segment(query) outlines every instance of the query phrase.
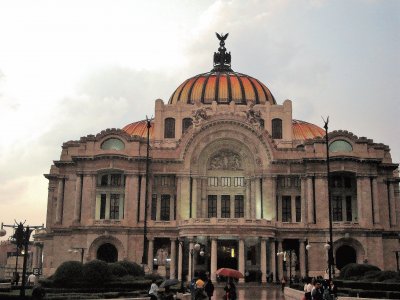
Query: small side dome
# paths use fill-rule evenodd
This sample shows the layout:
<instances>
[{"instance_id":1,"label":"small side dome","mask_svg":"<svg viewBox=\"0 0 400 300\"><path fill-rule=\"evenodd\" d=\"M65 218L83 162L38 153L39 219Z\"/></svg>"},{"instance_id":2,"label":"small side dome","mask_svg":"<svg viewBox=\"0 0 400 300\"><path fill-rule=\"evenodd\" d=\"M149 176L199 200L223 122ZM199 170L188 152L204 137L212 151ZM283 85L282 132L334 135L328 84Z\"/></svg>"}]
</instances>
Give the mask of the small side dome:
<instances>
[{"instance_id":1,"label":"small side dome","mask_svg":"<svg viewBox=\"0 0 400 300\"><path fill-rule=\"evenodd\" d=\"M142 120L127 125L122 128L123 132L124 131L131 136L138 136L142 137L147 138L147 122L146 120ZM149 131L150 138L154 137L153 136L154 128L154 123L155 122L151 121L151 127Z\"/></svg>"},{"instance_id":2,"label":"small side dome","mask_svg":"<svg viewBox=\"0 0 400 300\"><path fill-rule=\"evenodd\" d=\"M318 126L314 124L303 121L293 119L292 124L293 140L301 141L302 140L311 139L319 137L324 137L325 135L325 130Z\"/></svg>"}]
</instances>

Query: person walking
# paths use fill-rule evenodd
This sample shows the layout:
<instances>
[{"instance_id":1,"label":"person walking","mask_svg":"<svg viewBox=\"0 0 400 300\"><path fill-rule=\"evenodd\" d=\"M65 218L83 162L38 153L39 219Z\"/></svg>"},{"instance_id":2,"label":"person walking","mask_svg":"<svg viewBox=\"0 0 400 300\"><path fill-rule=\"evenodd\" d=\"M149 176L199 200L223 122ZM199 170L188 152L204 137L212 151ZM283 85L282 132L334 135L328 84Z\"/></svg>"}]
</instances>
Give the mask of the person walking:
<instances>
[{"instance_id":1,"label":"person walking","mask_svg":"<svg viewBox=\"0 0 400 300\"><path fill-rule=\"evenodd\" d=\"M153 279L148 294L150 296L150 300L157 300L158 298L158 287L156 283L156 281L157 280Z\"/></svg>"},{"instance_id":2,"label":"person walking","mask_svg":"<svg viewBox=\"0 0 400 300\"><path fill-rule=\"evenodd\" d=\"M205 291L209 299L210 300L211 300L214 292L214 288L215 289L213 284L210 278L207 278L204 286Z\"/></svg>"}]
</instances>

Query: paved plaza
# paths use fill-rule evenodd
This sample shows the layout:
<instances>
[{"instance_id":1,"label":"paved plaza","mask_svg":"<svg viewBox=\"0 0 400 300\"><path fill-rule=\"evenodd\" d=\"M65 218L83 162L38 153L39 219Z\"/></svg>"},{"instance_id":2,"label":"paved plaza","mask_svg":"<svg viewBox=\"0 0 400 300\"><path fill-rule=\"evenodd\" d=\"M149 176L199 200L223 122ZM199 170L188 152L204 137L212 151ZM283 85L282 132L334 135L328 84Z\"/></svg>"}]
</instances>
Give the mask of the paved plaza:
<instances>
[{"instance_id":1,"label":"paved plaza","mask_svg":"<svg viewBox=\"0 0 400 300\"><path fill-rule=\"evenodd\" d=\"M238 285L237 288L237 300L267 300L280 299L284 299L283 293L279 285L269 285L265 286L257 285L250 285L242 286ZM223 298L224 293L225 293L223 285L216 285L214 295L212 299L218 300Z\"/></svg>"}]
</instances>

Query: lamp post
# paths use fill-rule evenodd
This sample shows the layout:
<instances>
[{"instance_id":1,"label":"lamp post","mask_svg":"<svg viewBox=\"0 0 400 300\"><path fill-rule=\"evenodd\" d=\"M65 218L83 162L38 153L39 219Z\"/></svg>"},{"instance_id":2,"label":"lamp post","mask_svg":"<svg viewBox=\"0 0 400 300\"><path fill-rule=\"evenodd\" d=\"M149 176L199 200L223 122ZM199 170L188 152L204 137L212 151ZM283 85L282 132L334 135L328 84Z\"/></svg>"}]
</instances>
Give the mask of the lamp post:
<instances>
[{"instance_id":1,"label":"lamp post","mask_svg":"<svg viewBox=\"0 0 400 300\"><path fill-rule=\"evenodd\" d=\"M80 252L81 260L82 265L83 263L84 253L86 248L80 247L70 247L72 248L68 249L68 252L71 253L73 252L76 253Z\"/></svg>"},{"instance_id":2,"label":"lamp post","mask_svg":"<svg viewBox=\"0 0 400 300\"><path fill-rule=\"evenodd\" d=\"M150 147L149 138L150 134L151 122L152 118L149 119L146 115L147 138L146 162L146 172L145 177L146 175L145 198L144 202L145 207L144 216L143 240L143 250L142 261L143 269L145 264L147 264L148 256L148 250L147 229L147 224L148 202L148 197L149 175L149 153Z\"/></svg>"},{"instance_id":3,"label":"lamp post","mask_svg":"<svg viewBox=\"0 0 400 300\"><path fill-rule=\"evenodd\" d=\"M20 222L19 225L16 221L14 225L8 225L1 223L0 236L5 236L7 231L3 228L6 227L13 228L14 232L12 239L15 241L17 249L17 256L20 249L23 254L23 271L21 285L20 296L25 298L25 293L26 273L28 253L29 242L30 236L34 229L44 228L44 225L38 226L24 226L24 223Z\"/></svg>"},{"instance_id":4,"label":"lamp post","mask_svg":"<svg viewBox=\"0 0 400 300\"><path fill-rule=\"evenodd\" d=\"M328 195L329 217L328 215L329 223L329 247L325 247L328 251L328 263L329 277L329 281L333 280L332 279L332 274L334 262L333 253L333 246L332 219L332 210L331 199L330 178L330 171L329 152L329 148L328 129L329 117L327 117L326 121L324 120L325 137L326 147L326 157L327 177L328 191Z\"/></svg>"},{"instance_id":5,"label":"lamp post","mask_svg":"<svg viewBox=\"0 0 400 300\"><path fill-rule=\"evenodd\" d=\"M283 261L286 262L286 257L288 254L289 258L289 286L291 286L292 282L292 253L295 251L292 249L288 249L290 250L286 250L277 253L277 256L283 257Z\"/></svg>"},{"instance_id":6,"label":"lamp post","mask_svg":"<svg viewBox=\"0 0 400 300\"><path fill-rule=\"evenodd\" d=\"M191 271L191 278L194 278L194 256L195 252L199 252L200 257L201 256L204 256L205 252L204 251L199 243L196 243L193 248L194 249L190 249L191 261L192 270Z\"/></svg>"}]
</instances>

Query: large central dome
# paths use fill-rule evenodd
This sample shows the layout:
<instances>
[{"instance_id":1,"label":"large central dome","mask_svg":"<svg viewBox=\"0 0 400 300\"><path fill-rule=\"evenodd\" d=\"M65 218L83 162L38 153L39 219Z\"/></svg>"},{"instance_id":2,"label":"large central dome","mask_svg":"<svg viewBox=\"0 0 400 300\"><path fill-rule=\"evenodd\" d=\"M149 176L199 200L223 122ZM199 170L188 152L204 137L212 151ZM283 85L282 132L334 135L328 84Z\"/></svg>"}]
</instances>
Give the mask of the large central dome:
<instances>
[{"instance_id":1,"label":"large central dome","mask_svg":"<svg viewBox=\"0 0 400 300\"><path fill-rule=\"evenodd\" d=\"M277 104L270 90L260 81L250 76L241 73L235 72L231 69L231 53L226 51L224 42L228 35L222 35L216 34L221 43L218 52L214 52L214 68L210 72L197 75L184 81L173 93L169 100L169 104L175 104L180 103L189 104L193 104L197 102L205 104L211 104L214 100L219 104L229 104L232 100L237 104L247 105L250 101L253 104L264 104L268 102L271 104Z\"/></svg>"}]
</instances>

